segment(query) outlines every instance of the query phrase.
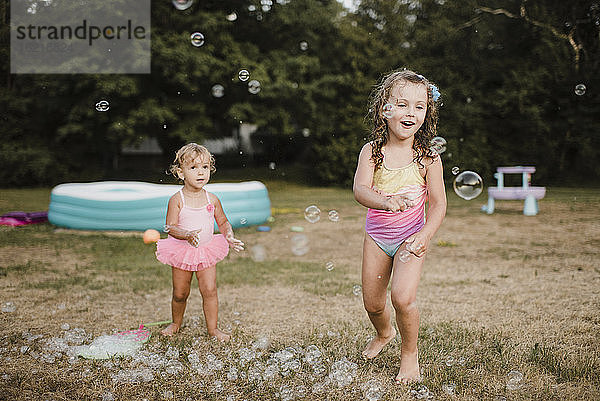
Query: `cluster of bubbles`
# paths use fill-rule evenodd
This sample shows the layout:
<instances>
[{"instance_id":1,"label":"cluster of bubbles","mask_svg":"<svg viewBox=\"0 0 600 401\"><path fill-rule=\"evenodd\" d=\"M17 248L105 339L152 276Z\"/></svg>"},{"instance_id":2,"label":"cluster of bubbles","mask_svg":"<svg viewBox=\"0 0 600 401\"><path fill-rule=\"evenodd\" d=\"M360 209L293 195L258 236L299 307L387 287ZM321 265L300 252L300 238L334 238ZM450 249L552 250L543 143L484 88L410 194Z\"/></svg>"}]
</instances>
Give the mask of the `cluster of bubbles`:
<instances>
[{"instance_id":1,"label":"cluster of bubbles","mask_svg":"<svg viewBox=\"0 0 600 401\"><path fill-rule=\"evenodd\" d=\"M100 112L105 112L109 110L110 108L109 102L106 100L101 100L95 104L95 109Z\"/></svg>"},{"instance_id":2,"label":"cluster of bubbles","mask_svg":"<svg viewBox=\"0 0 600 401\"><path fill-rule=\"evenodd\" d=\"M319 221L321 217L321 210L315 205L311 205L306 207L304 212L304 216L306 220L310 223L315 223ZM328 213L328 219L333 222L338 222L340 218L339 213L335 210L330 210Z\"/></svg>"},{"instance_id":3,"label":"cluster of bubbles","mask_svg":"<svg viewBox=\"0 0 600 401\"><path fill-rule=\"evenodd\" d=\"M34 334L28 331L22 332L22 338L26 344L20 347L20 353L28 356L40 362L52 364L59 360L66 358L70 364L76 363L79 349L85 342L91 340L91 335L87 333L81 328L72 328L68 325L63 327L63 331L62 336L46 338L40 334Z\"/></svg>"}]
</instances>

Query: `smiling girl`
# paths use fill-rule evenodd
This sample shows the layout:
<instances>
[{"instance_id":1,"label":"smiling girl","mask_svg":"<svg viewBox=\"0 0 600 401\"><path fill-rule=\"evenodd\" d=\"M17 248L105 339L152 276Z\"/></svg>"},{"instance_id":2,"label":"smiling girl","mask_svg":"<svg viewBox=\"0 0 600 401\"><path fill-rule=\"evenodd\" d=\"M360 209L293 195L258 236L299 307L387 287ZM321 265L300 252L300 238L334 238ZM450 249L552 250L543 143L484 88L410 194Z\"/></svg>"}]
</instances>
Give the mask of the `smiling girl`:
<instances>
[{"instance_id":1,"label":"smiling girl","mask_svg":"<svg viewBox=\"0 0 600 401\"><path fill-rule=\"evenodd\" d=\"M389 73L375 89L372 95L370 109L372 123L371 142L364 145L360 153L353 186L355 199L367 208L366 231L363 246L362 277L363 302L369 318L376 330L376 335L366 346L362 356L368 359L376 357L386 345L396 337L396 331L391 322L391 314L387 302L387 288L391 278L391 302L395 310L397 326L401 336L401 360L396 382L406 384L421 380L418 358L417 340L419 325L419 313L416 302L417 289L425 256L431 239L441 224L446 212L446 200L441 157L430 149L430 141L436 135L438 90L424 77L406 69ZM424 213L428 202L427 219Z\"/></svg>"}]
</instances>

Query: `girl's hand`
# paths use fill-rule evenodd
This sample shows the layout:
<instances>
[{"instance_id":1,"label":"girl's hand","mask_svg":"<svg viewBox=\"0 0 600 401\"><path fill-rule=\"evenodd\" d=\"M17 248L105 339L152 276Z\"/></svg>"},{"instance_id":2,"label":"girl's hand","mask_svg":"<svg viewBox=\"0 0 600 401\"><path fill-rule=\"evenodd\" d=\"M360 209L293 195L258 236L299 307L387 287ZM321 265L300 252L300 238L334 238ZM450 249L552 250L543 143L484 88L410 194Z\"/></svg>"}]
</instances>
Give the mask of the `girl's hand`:
<instances>
[{"instance_id":1,"label":"girl's hand","mask_svg":"<svg viewBox=\"0 0 600 401\"><path fill-rule=\"evenodd\" d=\"M428 236L420 232L417 232L406 239L406 250L412 253L417 257L423 257L427 250L430 240Z\"/></svg>"},{"instance_id":2,"label":"girl's hand","mask_svg":"<svg viewBox=\"0 0 600 401\"><path fill-rule=\"evenodd\" d=\"M409 208L413 206L413 201L404 196L400 195L387 195L385 202L385 210L393 212L404 211Z\"/></svg>"},{"instance_id":3,"label":"girl's hand","mask_svg":"<svg viewBox=\"0 0 600 401\"><path fill-rule=\"evenodd\" d=\"M230 247L234 249L237 252L244 250L244 243L240 240L234 238L233 233L230 233L225 237L228 242Z\"/></svg>"},{"instance_id":4,"label":"girl's hand","mask_svg":"<svg viewBox=\"0 0 600 401\"><path fill-rule=\"evenodd\" d=\"M199 234L201 231L201 229L198 230L188 231L185 236L185 238L191 246L198 247L199 245Z\"/></svg>"}]
</instances>

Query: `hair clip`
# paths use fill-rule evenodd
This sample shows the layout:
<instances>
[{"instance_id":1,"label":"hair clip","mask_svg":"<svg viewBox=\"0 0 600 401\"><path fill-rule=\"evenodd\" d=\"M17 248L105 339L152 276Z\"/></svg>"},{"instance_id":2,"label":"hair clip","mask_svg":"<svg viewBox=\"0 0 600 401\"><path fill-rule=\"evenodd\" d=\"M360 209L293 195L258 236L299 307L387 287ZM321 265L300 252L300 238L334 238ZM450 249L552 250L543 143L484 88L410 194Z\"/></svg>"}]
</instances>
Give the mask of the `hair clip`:
<instances>
[{"instance_id":1,"label":"hair clip","mask_svg":"<svg viewBox=\"0 0 600 401\"><path fill-rule=\"evenodd\" d=\"M430 84L430 87L433 101L436 101L440 98L441 94L436 86L432 84Z\"/></svg>"}]
</instances>

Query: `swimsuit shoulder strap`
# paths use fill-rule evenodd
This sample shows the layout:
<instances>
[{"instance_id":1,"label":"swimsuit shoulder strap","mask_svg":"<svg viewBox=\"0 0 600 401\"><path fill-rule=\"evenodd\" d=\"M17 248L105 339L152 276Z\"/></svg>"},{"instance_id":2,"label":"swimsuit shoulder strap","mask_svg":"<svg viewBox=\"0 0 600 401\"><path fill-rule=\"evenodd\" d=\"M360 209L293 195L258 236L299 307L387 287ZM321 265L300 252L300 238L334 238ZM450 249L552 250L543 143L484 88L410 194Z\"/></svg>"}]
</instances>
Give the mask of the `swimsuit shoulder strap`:
<instances>
[{"instance_id":1,"label":"swimsuit shoulder strap","mask_svg":"<svg viewBox=\"0 0 600 401\"><path fill-rule=\"evenodd\" d=\"M211 203L209 196L208 191L205 190L205 192L208 204L212 204Z\"/></svg>"},{"instance_id":2,"label":"swimsuit shoulder strap","mask_svg":"<svg viewBox=\"0 0 600 401\"><path fill-rule=\"evenodd\" d=\"M183 206L185 206L185 200L184 195L182 189L179 190L179 191L181 198Z\"/></svg>"}]
</instances>

